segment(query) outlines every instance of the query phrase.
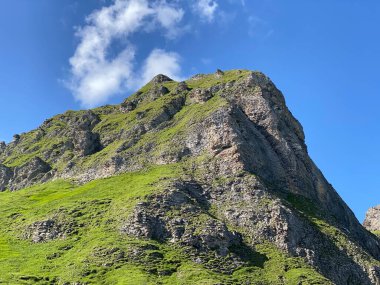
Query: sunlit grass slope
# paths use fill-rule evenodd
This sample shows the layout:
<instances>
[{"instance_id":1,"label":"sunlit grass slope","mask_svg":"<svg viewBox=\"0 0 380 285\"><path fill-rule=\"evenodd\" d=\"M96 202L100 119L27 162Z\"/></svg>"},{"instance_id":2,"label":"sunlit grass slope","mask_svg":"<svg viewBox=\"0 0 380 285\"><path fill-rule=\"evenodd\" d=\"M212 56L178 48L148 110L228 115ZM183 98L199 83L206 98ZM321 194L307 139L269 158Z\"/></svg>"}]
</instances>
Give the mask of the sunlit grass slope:
<instances>
[{"instance_id":1,"label":"sunlit grass slope","mask_svg":"<svg viewBox=\"0 0 380 285\"><path fill-rule=\"evenodd\" d=\"M230 275L213 272L191 261L181 249L170 243L161 243L151 240L139 240L131 238L121 233L120 228L135 204L145 200L149 195L164 190L170 181L182 175L180 165L175 164L166 166L153 167L141 172L124 174L116 177L94 181L84 185L78 186L66 181L57 181L12 193L8 192L0 193L0 284L73 284L79 282L86 284L230 284L281 284L285 281L290 284L330 284L325 279L304 263L302 259L288 257L269 244L262 244L256 248L261 255L260 260L253 260L246 266L240 268ZM35 243L25 238L25 230L36 221L43 221L52 218L69 223L77 229L63 238L41 243Z\"/></svg>"}]
</instances>

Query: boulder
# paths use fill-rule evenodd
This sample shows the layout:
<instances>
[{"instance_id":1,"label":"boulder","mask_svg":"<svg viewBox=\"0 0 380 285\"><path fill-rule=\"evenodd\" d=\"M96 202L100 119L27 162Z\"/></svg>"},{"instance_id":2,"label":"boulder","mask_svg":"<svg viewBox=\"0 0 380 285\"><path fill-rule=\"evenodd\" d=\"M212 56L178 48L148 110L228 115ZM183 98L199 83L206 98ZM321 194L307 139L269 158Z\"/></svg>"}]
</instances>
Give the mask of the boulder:
<instances>
[{"instance_id":1,"label":"boulder","mask_svg":"<svg viewBox=\"0 0 380 285\"><path fill-rule=\"evenodd\" d=\"M370 231L375 232L377 231L380 232L380 205L369 209L366 214L366 216L364 221L363 226Z\"/></svg>"},{"instance_id":2,"label":"boulder","mask_svg":"<svg viewBox=\"0 0 380 285\"><path fill-rule=\"evenodd\" d=\"M28 226L24 234L24 238L30 240L35 243L39 243L51 241L57 239L63 239L67 237L71 233L75 232L76 224L72 222L61 222L55 218L50 218L45 220L36 222Z\"/></svg>"},{"instance_id":3,"label":"boulder","mask_svg":"<svg viewBox=\"0 0 380 285\"><path fill-rule=\"evenodd\" d=\"M151 81L151 83L156 84L160 84L164 82L168 82L173 81L172 79L167 76L162 74L159 74L155 76Z\"/></svg>"}]
</instances>

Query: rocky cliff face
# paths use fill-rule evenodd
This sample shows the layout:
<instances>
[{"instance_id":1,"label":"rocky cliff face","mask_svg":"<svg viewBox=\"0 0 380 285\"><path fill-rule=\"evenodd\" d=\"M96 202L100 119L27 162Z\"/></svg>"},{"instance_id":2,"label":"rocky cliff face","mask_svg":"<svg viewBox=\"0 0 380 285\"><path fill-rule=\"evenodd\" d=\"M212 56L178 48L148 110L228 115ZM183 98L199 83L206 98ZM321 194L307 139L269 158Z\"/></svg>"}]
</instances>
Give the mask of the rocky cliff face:
<instances>
[{"instance_id":1,"label":"rocky cliff face","mask_svg":"<svg viewBox=\"0 0 380 285\"><path fill-rule=\"evenodd\" d=\"M309 157L302 127L287 108L282 94L266 76L258 72L237 70L207 75L198 75L184 82L175 82L161 74L120 105L103 107L88 111L68 112L46 121L36 130L19 136L9 145L0 144L0 191L9 190L14 191L43 182L69 179L81 184L94 180L143 170L153 165L175 165L181 171L174 179L167 182L159 192L150 194L128 211L117 213L124 217L112 230L122 235L141 240L150 240L181 247L190 261L212 271L231 276L249 264L252 258L265 264L266 256L258 253L261 245L269 244L291 257L298 257L320 275L318 283L311 283L307 276L297 277L300 284L380 284L380 240L361 226L353 214ZM38 243L65 237L75 231L60 221L47 217L26 227L24 237ZM248 272L236 284L265 284L287 284L291 278L279 273L274 282L259 278ZM377 225L368 220L366 226L371 229ZM78 225L74 217L69 225Z\"/></svg>"},{"instance_id":2,"label":"rocky cliff face","mask_svg":"<svg viewBox=\"0 0 380 285\"><path fill-rule=\"evenodd\" d=\"M376 206L376 207L371 208L367 211L365 220L363 224L365 228L366 228L370 231L375 232L380 232L380 206Z\"/></svg>"}]
</instances>

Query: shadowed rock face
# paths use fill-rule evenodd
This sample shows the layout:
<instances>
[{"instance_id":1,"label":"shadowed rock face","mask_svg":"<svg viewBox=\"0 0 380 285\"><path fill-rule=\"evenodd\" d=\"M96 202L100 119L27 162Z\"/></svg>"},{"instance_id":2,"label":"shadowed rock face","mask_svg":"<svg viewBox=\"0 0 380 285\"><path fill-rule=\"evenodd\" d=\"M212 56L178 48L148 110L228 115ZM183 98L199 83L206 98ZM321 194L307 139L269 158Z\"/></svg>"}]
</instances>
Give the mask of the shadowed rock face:
<instances>
[{"instance_id":1,"label":"shadowed rock face","mask_svg":"<svg viewBox=\"0 0 380 285\"><path fill-rule=\"evenodd\" d=\"M13 174L11 169L10 168L0 164L0 191L4 191L7 187L9 181L12 177Z\"/></svg>"},{"instance_id":2,"label":"shadowed rock face","mask_svg":"<svg viewBox=\"0 0 380 285\"><path fill-rule=\"evenodd\" d=\"M371 208L367 211L366 216L366 217L363 224L365 228L366 228L370 231L380 231L380 206L376 206L376 207Z\"/></svg>"},{"instance_id":3,"label":"shadowed rock face","mask_svg":"<svg viewBox=\"0 0 380 285\"><path fill-rule=\"evenodd\" d=\"M28 162L20 166L12 168L0 165L0 191L4 191L5 189L16 190L27 187L36 183L40 182L44 182L52 177L52 173L48 173L52 170L49 164L48 164L39 157L34 157Z\"/></svg>"},{"instance_id":4,"label":"shadowed rock face","mask_svg":"<svg viewBox=\"0 0 380 285\"><path fill-rule=\"evenodd\" d=\"M143 169L150 165L178 163L186 174L173 183L167 184L164 192L147 197L146 201L139 203L124 219L118 230L121 234L183 246L195 262L208 266L213 259L220 263L228 257L231 262L209 269L229 274L247 262L247 254L265 262L255 251L256 244L270 242L292 256L301 257L335 284L380 284L380 241L363 228L308 155L303 128L288 109L283 95L263 73L237 70L207 75L198 75L184 82L176 83L166 76L158 75L149 84L117 106L107 106L89 111L69 112L47 121L37 130L20 136L18 140L0 149L0 190L17 189L52 179L71 178L83 183L95 179ZM56 222L46 221L31 225L29 238L43 241L59 237L60 227ZM22 155L36 157L20 165L15 165ZM365 225L372 230L378 226L371 217Z\"/></svg>"}]
</instances>

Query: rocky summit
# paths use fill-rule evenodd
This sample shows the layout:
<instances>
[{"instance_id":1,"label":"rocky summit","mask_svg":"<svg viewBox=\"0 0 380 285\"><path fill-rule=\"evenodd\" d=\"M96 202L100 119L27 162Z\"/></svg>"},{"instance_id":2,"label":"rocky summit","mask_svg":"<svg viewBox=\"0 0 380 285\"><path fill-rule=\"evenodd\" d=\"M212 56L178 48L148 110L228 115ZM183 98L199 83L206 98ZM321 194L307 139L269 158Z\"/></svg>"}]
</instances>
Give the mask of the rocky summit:
<instances>
[{"instance_id":1,"label":"rocky summit","mask_svg":"<svg viewBox=\"0 0 380 285\"><path fill-rule=\"evenodd\" d=\"M86 111L70 111L47 120L37 129L15 136L11 144L0 143L0 284L251 284L380 284L380 239L365 229L309 157L302 127L287 108L283 95L265 74L244 70L218 71L214 74L199 74L183 82L177 82L163 75L159 75L119 105L106 106ZM378 224L368 221L369 229Z\"/></svg>"}]
</instances>

